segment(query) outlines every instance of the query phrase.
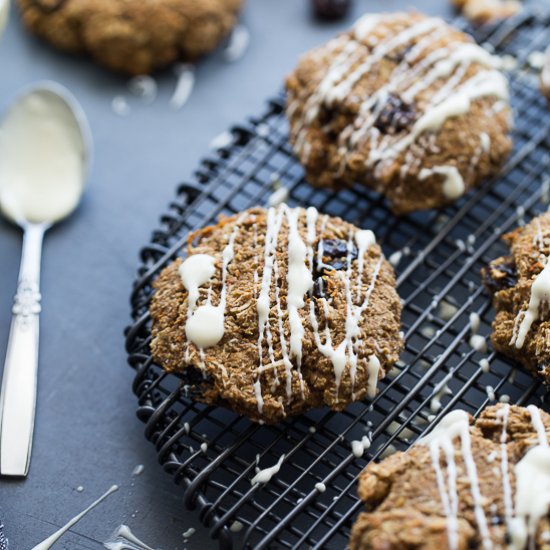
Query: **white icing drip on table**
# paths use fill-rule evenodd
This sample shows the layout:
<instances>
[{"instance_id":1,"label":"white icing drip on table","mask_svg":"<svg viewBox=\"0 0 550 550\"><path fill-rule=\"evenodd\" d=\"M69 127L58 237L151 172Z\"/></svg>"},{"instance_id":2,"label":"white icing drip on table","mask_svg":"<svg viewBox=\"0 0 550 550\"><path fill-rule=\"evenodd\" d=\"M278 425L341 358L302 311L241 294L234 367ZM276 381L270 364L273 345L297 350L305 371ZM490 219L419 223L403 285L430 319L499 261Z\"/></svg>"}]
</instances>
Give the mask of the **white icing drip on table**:
<instances>
[{"instance_id":1,"label":"white icing drip on table","mask_svg":"<svg viewBox=\"0 0 550 550\"><path fill-rule=\"evenodd\" d=\"M112 494L118 490L118 485L113 485L106 492L83 511L74 517L62 527L45 540L33 547L33 550L48 550L68 531L87 514Z\"/></svg>"},{"instance_id":2,"label":"white icing drip on table","mask_svg":"<svg viewBox=\"0 0 550 550\"><path fill-rule=\"evenodd\" d=\"M120 525L103 545L108 550L155 550L145 543L136 536L127 525Z\"/></svg>"}]
</instances>

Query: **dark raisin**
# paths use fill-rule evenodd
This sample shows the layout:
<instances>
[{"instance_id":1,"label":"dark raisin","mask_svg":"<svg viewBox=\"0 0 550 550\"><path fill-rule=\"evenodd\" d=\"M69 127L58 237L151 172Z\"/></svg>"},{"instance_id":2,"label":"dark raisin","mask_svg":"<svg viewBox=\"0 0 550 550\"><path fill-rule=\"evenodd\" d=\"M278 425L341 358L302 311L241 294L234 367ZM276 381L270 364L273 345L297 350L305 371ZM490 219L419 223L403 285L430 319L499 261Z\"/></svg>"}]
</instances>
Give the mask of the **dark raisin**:
<instances>
[{"instance_id":1,"label":"dark raisin","mask_svg":"<svg viewBox=\"0 0 550 550\"><path fill-rule=\"evenodd\" d=\"M511 257L510 260L506 262L491 265L482 269L482 280L484 285L490 292L495 293L501 290L513 287L517 284L517 274L516 267Z\"/></svg>"},{"instance_id":2,"label":"dark raisin","mask_svg":"<svg viewBox=\"0 0 550 550\"><path fill-rule=\"evenodd\" d=\"M391 134L409 129L416 117L416 111L414 105L405 102L398 96L394 94L389 94L386 99L374 124L375 127L384 133Z\"/></svg>"},{"instance_id":3,"label":"dark raisin","mask_svg":"<svg viewBox=\"0 0 550 550\"><path fill-rule=\"evenodd\" d=\"M351 0L311 0L312 9L316 17L328 20L334 20L343 18L349 11L351 4Z\"/></svg>"},{"instance_id":4,"label":"dark raisin","mask_svg":"<svg viewBox=\"0 0 550 550\"><path fill-rule=\"evenodd\" d=\"M504 542L507 546L511 544L512 540L511 535L506 531L504 535Z\"/></svg>"},{"instance_id":5,"label":"dark raisin","mask_svg":"<svg viewBox=\"0 0 550 550\"><path fill-rule=\"evenodd\" d=\"M317 298L324 298L325 296L325 282L323 278L321 277L317 277L314 282L313 287L313 296Z\"/></svg>"},{"instance_id":6,"label":"dark raisin","mask_svg":"<svg viewBox=\"0 0 550 550\"><path fill-rule=\"evenodd\" d=\"M346 241L338 239L327 239L323 241L323 256L326 256L332 258L346 257L348 252L348 244Z\"/></svg>"},{"instance_id":7,"label":"dark raisin","mask_svg":"<svg viewBox=\"0 0 550 550\"><path fill-rule=\"evenodd\" d=\"M348 257L352 260L356 259L358 254L357 248L354 245L350 251L348 251L348 244L346 241L338 239L327 239L322 241L323 252L322 265L320 266L316 266L316 272L321 274L326 271L335 270L344 270L348 268Z\"/></svg>"}]
</instances>

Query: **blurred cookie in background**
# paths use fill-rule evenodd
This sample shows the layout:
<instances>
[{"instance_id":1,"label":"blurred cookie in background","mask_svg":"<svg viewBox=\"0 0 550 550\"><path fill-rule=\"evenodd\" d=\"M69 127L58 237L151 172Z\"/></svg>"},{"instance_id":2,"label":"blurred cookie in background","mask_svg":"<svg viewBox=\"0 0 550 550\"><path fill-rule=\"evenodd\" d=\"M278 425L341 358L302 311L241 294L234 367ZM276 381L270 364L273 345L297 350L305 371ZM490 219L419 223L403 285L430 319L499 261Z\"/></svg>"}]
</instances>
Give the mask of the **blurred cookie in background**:
<instances>
[{"instance_id":1,"label":"blurred cookie in background","mask_svg":"<svg viewBox=\"0 0 550 550\"><path fill-rule=\"evenodd\" d=\"M470 20L477 23L485 23L497 21L514 15L521 11L522 7L521 3L516 0L453 0L453 4Z\"/></svg>"},{"instance_id":2,"label":"blurred cookie in background","mask_svg":"<svg viewBox=\"0 0 550 550\"><path fill-rule=\"evenodd\" d=\"M131 75L147 74L179 60L192 61L214 50L229 33L236 23L244 0L142 0L138 2L127 0L18 0L23 21L29 30L61 50L77 54L88 54L98 63L114 71Z\"/></svg>"}]
</instances>

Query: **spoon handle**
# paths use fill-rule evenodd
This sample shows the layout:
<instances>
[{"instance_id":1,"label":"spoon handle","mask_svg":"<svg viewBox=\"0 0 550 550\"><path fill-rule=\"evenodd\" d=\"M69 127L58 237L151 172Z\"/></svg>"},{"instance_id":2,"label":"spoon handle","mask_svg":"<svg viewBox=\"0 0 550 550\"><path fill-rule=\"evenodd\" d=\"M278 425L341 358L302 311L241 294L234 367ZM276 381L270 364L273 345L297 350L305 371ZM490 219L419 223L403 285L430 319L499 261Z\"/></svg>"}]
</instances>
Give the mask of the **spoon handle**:
<instances>
[{"instance_id":1,"label":"spoon handle","mask_svg":"<svg viewBox=\"0 0 550 550\"><path fill-rule=\"evenodd\" d=\"M46 227L38 224L29 224L25 226L22 256L17 290L12 311L13 313L4 368L0 398L0 474L8 476L26 476L29 468L32 444L36 397L39 334L40 293L39 289L41 253L43 237Z\"/></svg>"}]
</instances>

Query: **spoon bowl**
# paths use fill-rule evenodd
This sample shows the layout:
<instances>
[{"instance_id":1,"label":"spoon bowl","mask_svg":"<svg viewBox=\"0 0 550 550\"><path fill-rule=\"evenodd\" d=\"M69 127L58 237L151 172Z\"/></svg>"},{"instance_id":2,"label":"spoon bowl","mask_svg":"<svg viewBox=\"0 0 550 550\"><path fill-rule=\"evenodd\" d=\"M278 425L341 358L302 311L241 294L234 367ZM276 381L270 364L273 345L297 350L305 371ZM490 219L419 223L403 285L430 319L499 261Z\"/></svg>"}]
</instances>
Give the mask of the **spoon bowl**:
<instances>
[{"instance_id":1,"label":"spoon bowl","mask_svg":"<svg viewBox=\"0 0 550 550\"><path fill-rule=\"evenodd\" d=\"M0 35L1 35L6 26L9 14L9 8L10 0L0 0Z\"/></svg>"},{"instance_id":2,"label":"spoon bowl","mask_svg":"<svg viewBox=\"0 0 550 550\"><path fill-rule=\"evenodd\" d=\"M55 82L42 82L23 91L11 106L0 123L0 210L7 218L21 227L24 232L22 258L3 373L0 395L0 475L13 476L26 476L30 465L36 401L40 302L40 265L43 236L47 229L73 212L78 205L84 188L92 149L91 134L84 112L70 92Z\"/></svg>"},{"instance_id":3,"label":"spoon bowl","mask_svg":"<svg viewBox=\"0 0 550 550\"><path fill-rule=\"evenodd\" d=\"M64 87L54 82L44 81L25 89L11 105L0 123L0 210L7 218L21 226L29 223L52 224L70 215L78 206L84 187L89 166L92 147L91 133L85 114L74 96Z\"/></svg>"}]
</instances>

